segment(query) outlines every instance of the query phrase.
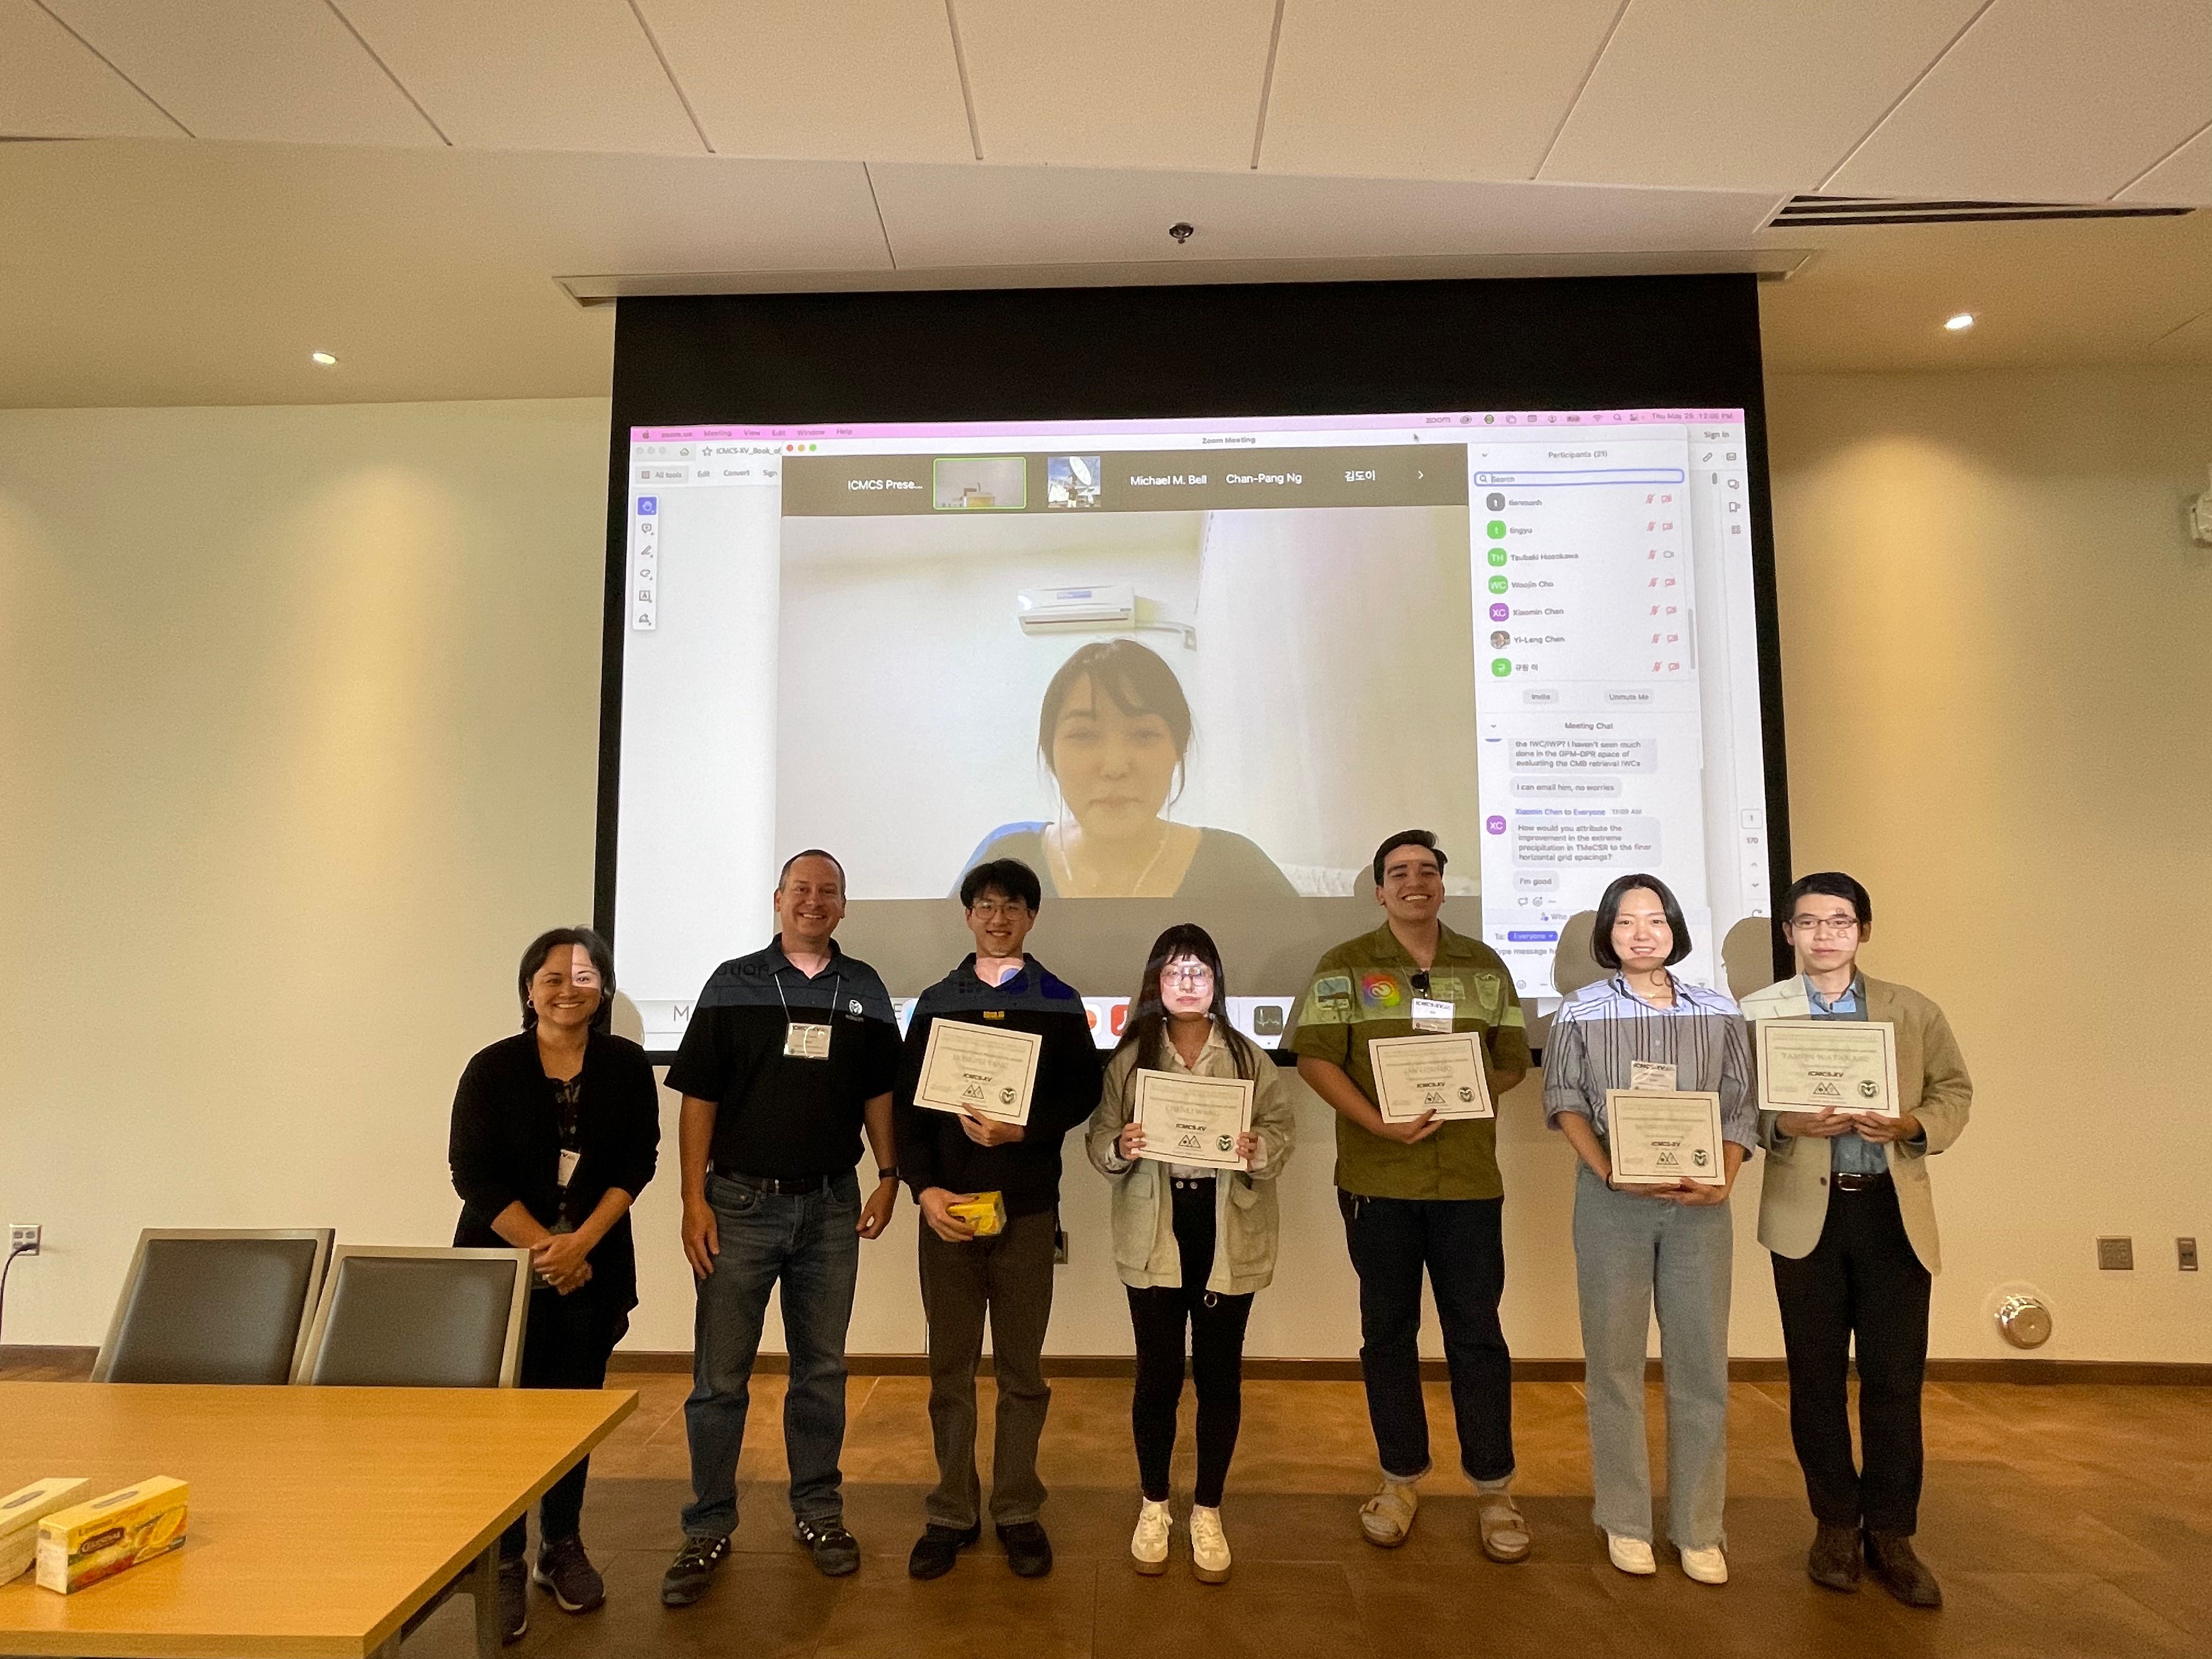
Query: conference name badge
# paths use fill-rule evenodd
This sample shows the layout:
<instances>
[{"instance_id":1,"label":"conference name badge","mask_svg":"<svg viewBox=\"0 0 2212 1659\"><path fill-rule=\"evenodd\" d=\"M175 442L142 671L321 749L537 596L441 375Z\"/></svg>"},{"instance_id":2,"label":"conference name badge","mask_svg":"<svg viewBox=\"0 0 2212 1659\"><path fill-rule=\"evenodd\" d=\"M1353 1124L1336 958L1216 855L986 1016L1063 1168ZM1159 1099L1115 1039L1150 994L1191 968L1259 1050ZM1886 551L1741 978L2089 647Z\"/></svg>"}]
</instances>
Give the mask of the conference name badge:
<instances>
[{"instance_id":1,"label":"conference name badge","mask_svg":"<svg viewBox=\"0 0 2212 1659\"><path fill-rule=\"evenodd\" d=\"M827 1060L831 1053L832 1027L827 1024L800 1024L793 1022L787 1024L783 1053L785 1056L806 1060Z\"/></svg>"}]
</instances>

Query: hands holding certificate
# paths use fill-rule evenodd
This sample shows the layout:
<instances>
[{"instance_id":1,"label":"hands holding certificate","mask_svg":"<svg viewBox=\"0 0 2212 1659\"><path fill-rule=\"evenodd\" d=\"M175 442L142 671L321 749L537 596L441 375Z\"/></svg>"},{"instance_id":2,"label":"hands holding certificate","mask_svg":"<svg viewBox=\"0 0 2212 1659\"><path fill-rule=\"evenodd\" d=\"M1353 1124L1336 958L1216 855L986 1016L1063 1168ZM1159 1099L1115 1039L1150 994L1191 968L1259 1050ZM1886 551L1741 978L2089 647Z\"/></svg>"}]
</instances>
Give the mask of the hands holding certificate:
<instances>
[{"instance_id":1,"label":"hands holding certificate","mask_svg":"<svg viewBox=\"0 0 2212 1659\"><path fill-rule=\"evenodd\" d=\"M1791 1138L1831 1139L1854 1131L1870 1143L1885 1144L1911 1138L1921 1131L1917 1119L1898 1109L1894 1027L1890 1022L1767 1019L1756 1025L1761 1108L1776 1113L1778 1128Z\"/></svg>"}]
</instances>

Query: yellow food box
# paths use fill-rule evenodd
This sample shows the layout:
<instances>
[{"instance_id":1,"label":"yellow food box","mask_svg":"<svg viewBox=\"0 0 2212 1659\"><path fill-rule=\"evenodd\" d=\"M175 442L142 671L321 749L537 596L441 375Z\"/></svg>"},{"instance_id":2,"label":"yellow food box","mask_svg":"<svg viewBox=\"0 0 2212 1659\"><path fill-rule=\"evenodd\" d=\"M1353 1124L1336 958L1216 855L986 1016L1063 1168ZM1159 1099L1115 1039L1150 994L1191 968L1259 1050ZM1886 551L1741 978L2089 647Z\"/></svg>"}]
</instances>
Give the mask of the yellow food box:
<instances>
[{"instance_id":1,"label":"yellow food box","mask_svg":"<svg viewBox=\"0 0 2212 1659\"><path fill-rule=\"evenodd\" d=\"M47 1477L0 1499L0 1583L11 1582L33 1566L40 1522L49 1515L83 1502L92 1490L89 1480L70 1477Z\"/></svg>"},{"instance_id":2,"label":"yellow food box","mask_svg":"<svg viewBox=\"0 0 2212 1659\"><path fill-rule=\"evenodd\" d=\"M155 1477L84 1504L49 1515L40 1522L36 1553L37 1584L44 1589L68 1595L179 1547L185 1540L188 1504L188 1484L171 1477Z\"/></svg>"},{"instance_id":3,"label":"yellow food box","mask_svg":"<svg viewBox=\"0 0 2212 1659\"><path fill-rule=\"evenodd\" d=\"M947 1213L969 1224L977 1237L989 1237L1003 1232L1006 1216L1002 1194L997 1190L976 1194L974 1198L947 1206Z\"/></svg>"}]
</instances>

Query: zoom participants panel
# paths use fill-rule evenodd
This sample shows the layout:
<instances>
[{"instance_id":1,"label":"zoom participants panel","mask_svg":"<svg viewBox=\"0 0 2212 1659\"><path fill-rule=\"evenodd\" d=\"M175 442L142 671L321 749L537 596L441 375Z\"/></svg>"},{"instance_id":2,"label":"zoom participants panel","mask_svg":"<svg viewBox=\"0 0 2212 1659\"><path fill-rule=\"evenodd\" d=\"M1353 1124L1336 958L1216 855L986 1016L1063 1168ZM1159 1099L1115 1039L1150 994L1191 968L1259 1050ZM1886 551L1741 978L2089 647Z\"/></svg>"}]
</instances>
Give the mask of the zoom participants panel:
<instances>
[{"instance_id":1,"label":"zoom participants panel","mask_svg":"<svg viewBox=\"0 0 2212 1659\"><path fill-rule=\"evenodd\" d=\"M1474 526L1485 938L1510 965L1522 994L1554 997L1553 963L1562 927L1620 873L1650 870L1674 888L1698 948L1679 970L1697 981L1718 982L1720 933L1769 905L1747 483L1741 424L1705 422L1613 435L1579 434L1470 446L1469 466Z\"/></svg>"}]
</instances>

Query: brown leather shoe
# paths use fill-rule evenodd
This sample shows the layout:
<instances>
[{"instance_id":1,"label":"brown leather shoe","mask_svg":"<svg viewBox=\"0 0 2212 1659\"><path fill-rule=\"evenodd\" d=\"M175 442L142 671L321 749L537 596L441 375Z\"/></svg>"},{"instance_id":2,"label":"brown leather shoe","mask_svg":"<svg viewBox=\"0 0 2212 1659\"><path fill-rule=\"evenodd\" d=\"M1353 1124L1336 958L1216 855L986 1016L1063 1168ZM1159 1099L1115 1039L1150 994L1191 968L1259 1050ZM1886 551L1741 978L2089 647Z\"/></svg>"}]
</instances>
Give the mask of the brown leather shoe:
<instances>
[{"instance_id":1,"label":"brown leather shoe","mask_svg":"<svg viewBox=\"0 0 2212 1659\"><path fill-rule=\"evenodd\" d=\"M1870 1530L1865 1534L1865 1559L1875 1578L1895 1599L1910 1607L1936 1608L1942 1605L1942 1591L1931 1571L1916 1556L1909 1534L1877 1534Z\"/></svg>"},{"instance_id":2,"label":"brown leather shoe","mask_svg":"<svg viewBox=\"0 0 2212 1659\"><path fill-rule=\"evenodd\" d=\"M1856 1593L1861 1581L1860 1539L1857 1528L1820 1523L1808 1557L1806 1571L1814 1583L1839 1592Z\"/></svg>"}]
</instances>

